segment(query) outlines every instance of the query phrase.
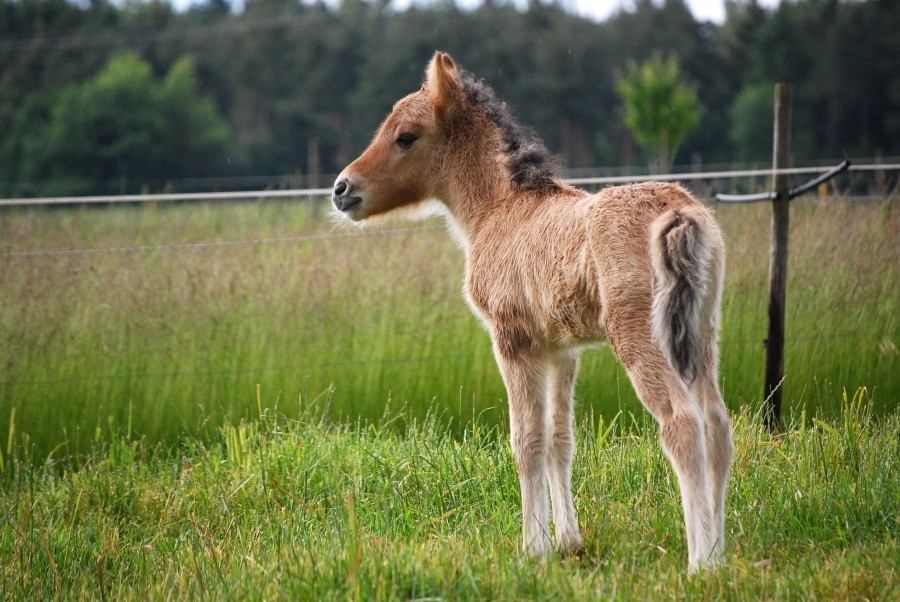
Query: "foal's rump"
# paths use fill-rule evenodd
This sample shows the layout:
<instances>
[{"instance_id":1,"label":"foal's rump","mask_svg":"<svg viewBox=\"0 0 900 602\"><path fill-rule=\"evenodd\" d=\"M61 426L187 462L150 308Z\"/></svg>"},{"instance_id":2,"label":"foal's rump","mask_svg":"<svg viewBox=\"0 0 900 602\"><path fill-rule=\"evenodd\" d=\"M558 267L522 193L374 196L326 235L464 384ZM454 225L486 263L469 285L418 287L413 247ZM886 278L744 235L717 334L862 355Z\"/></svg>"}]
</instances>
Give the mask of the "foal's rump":
<instances>
[{"instance_id":1,"label":"foal's rump","mask_svg":"<svg viewBox=\"0 0 900 602\"><path fill-rule=\"evenodd\" d=\"M625 366L641 360L651 337L669 364L687 385L696 378L710 338L715 336L718 318L717 309L722 283L724 263L724 247L719 230L709 211L680 186L666 183L648 183L606 189L596 195L589 230L589 239L598 268L606 331L611 345Z\"/></svg>"}]
</instances>

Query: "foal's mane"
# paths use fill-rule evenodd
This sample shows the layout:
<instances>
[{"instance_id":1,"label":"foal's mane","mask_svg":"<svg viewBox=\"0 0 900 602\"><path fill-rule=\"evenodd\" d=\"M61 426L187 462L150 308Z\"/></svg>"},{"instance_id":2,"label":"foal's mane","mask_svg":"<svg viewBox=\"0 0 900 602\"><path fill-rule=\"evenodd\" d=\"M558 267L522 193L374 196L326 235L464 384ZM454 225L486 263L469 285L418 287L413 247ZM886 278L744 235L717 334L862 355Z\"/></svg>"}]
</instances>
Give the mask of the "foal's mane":
<instances>
[{"instance_id":1,"label":"foal's mane","mask_svg":"<svg viewBox=\"0 0 900 602\"><path fill-rule=\"evenodd\" d=\"M463 90L469 102L484 111L485 117L501 131L506 158L505 165L510 171L513 184L520 189L546 190L558 186L555 180L558 170L557 160L530 128L522 125L514 119L507 104L497 98L492 88L482 81L477 80L469 73L463 71L460 75Z\"/></svg>"}]
</instances>

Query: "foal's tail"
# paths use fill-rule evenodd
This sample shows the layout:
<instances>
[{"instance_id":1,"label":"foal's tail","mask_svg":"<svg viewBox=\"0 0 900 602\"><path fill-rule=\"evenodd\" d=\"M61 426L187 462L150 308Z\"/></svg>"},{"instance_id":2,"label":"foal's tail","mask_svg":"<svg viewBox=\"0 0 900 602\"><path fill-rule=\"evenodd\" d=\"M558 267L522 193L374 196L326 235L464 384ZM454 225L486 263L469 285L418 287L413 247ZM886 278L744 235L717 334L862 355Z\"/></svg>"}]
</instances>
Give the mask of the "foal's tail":
<instances>
[{"instance_id":1,"label":"foal's tail","mask_svg":"<svg viewBox=\"0 0 900 602\"><path fill-rule=\"evenodd\" d=\"M658 217L651 226L650 253L655 275L652 312L652 330L669 362L689 385L695 380L708 347L715 339L719 316L719 306L724 270L724 246L719 229L705 208L698 204L669 210Z\"/></svg>"}]
</instances>

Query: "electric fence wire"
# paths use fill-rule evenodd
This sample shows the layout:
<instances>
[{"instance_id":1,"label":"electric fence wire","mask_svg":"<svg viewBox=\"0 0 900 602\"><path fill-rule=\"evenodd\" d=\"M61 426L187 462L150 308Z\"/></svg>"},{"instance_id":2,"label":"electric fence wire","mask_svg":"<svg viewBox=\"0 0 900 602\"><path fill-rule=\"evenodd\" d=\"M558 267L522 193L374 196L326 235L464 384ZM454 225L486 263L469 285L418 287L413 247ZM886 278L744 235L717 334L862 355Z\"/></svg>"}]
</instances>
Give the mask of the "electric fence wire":
<instances>
[{"instance_id":1,"label":"electric fence wire","mask_svg":"<svg viewBox=\"0 0 900 602\"><path fill-rule=\"evenodd\" d=\"M125 247L29 251L0 253L0 259L12 260L19 259L90 256L95 255L109 255L164 251L180 251L210 249L244 246L258 246L272 244L297 244L321 242L343 239L385 237L403 234L415 234L444 229L443 225L422 227L372 231L365 231L264 239L237 240L231 241L212 241L192 243L180 243Z\"/></svg>"},{"instance_id":2,"label":"electric fence wire","mask_svg":"<svg viewBox=\"0 0 900 602\"><path fill-rule=\"evenodd\" d=\"M1 260L107 255L117 255L146 252L173 251L184 251L275 244L300 244L375 237L389 237L398 235L431 232L446 229L443 225L372 231L364 231L263 239L200 242L120 247L59 250L43 250L0 253ZM93 380L137 379L159 379L185 377L216 376L286 370L302 370L321 369L342 365L357 365L417 363L453 359L487 359L493 356L488 353L466 353L413 356L401 358L373 358L329 361L310 364L290 364L221 371L187 371L136 373L125 375L109 374L87 375L54 379L0 382L0 387L45 385ZM786 338L786 343L853 338L875 340L892 340L900 335L892 333L844 332L825 335L803 335ZM758 338L724 339L719 342L723 345L765 345L765 341ZM817 200L837 200L853 202L876 200L884 200L884 196L821 197ZM619 178L581 178L577 183L584 185L618 183ZM699 179L700 174L667 174L668 180L684 175L688 179ZM717 172L706 176L733 177L733 172ZM856 169L877 167L892 170L900 166L860 166ZM805 168L793 170L797 173L809 173ZM770 174L769 170L759 170L759 175ZM284 195L290 191L279 191L279 196ZM657 179L654 175L640 179ZM304 191L293 191L301 197ZM146 200L139 197L127 200Z\"/></svg>"},{"instance_id":3,"label":"electric fence wire","mask_svg":"<svg viewBox=\"0 0 900 602\"><path fill-rule=\"evenodd\" d=\"M298 244L324 242L335 240L374 237L389 237L397 235L414 234L447 229L443 225L372 231L364 231L263 239L208 241L192 243L174 243L121 247L45 250L12 251L0 252L0 260L11 260L62 257L75 257L101 255L120 255L138 253L150 253L162 251L187 251L245 246L260 246L272 244ZM833 196L817 197L807 201L821 201L866 202L883 201L885 196ZM704 202L711 203L714 199L703 199Z\"/></svg>"}]
</instances>

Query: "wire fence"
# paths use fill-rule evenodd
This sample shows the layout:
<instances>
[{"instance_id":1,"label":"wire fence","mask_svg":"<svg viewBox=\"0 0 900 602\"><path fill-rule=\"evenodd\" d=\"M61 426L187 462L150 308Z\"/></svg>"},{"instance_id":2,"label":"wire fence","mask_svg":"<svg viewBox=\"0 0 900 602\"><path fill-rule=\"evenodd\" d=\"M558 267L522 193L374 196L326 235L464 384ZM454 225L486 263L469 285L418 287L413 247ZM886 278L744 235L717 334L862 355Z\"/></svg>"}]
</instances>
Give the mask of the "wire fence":
<instances>
[{"instance_id":1,"label":"wire fence","mask_svg":"<svg viewBox=\"0 0 900 602\"><path fill-rule=\"evenodd\" d=\"M81 249L12 251L0 253L0 260L23 260L30 259L205 250L244 246L303 244L429 233L446 230L443 225L379 230L362 230L314 235L240 240L229 240ZM207 377L291 370L319 370L348 365L391 365L407 363L423 363L465 359L491 361L492 354L483 352L465 353L433 353L415 356L332 360L249 367L233 370L182 370L119 374L84 374L70 377L0 382L0 386L38 386L102 380L170 379L188 377ZM22 206L26 207L186 201L223 201L276 198L319 197L327 196L331 190L319 188L269 191L212 193L190 193L80 197L62 197L35 199L0 199L0 207ZM706 172L637 176L592 177L570 178L565 181L570 185L593 186L613 185L629 182L683 180L688 181L771 176L772 170L753 170ZM788 344L808 341L846 339L889 340L896 339L900 333L888 332L841 332L825 335L796 335L785 339ZM860 172L887 172L900 170L900 164L869 164L852 166L849 170ZM726 339L720 341L721 345L754 346L765 347L765 341L759 338ZM791 175L820 174L828 169L823 166L783 170ZM857 202L886 196L847 196L837 195L817 198Z\"/></svg>"},{"instance_id":2,"label":"wire fence","mask_svg":"<svg viewBox=\"0 0 900 602\"><path fill-rule=\"evenodd\" d=\"M331 196L331 188L299 188L297 189L214 192L196 192L53 197L33 198L25 197L0 199L0 207L29 206L114 204L201 201L207 202L274 199L285 198L319 198ZM699 181L731 180L764 177L769 177L776 173L795 176L825 173L830 167L801 167L774 171L770 169L760 169L675 173L648 175L634 175L563 178L563 182L573 186L596 187L630 183L661 181L694 182ZM900 164L863 164L850 166L848 172L884 173L900 171Z\"/></svg>"},{"instance_id":3,"label":"wire fence","mask_svg":"<svg viewBox=\"0 0 900 602\"><path fill-rule=\"evenodd\" d=\"M138 246L59 250L42 250L0 253L0 258L9 260L22 259L124 254L145 252L201 250L243 246L258 246L272 244L295 244L377 237L387 237L402 234L412 234L445 229L438 226L415 227L373 231L363 231L303 236L224 241L214 241L191 243L180 243Z\"/></svg>"},{"instance_id":4,"label":"wire fence","mask_svg":"<svg viewBox=\"0 0 900 602\"><path fill-rule=\"evenodd\" d=\"M0 251L0 260L6 260L122 254L167 251L183 251L276 244L298 244L367 237L379 237L418 233L444 229L437 226L364 231L263 239L212 241L119 247L51 250ZM148 194L0 199L0 207L84 206L166 202L212 202L299 198L321 198L330 196L330 188L307 188L306 189ZM629 183L657 181L707 181L767 177L773 175L773 170L754 169L670 174L566 178L562 181L569 185L596 187ZM900 164L865 164L850 166L848 171L867 173L883 173L900 171ZM820 200L839 200L847 202L858 202L884 199L885 195L825 195L816 197ZM794 176L824 173L828 167L802 167L778 171ZM702 199L706 202L716 201L711 197Z\"/></svg>"}]
</instances>

